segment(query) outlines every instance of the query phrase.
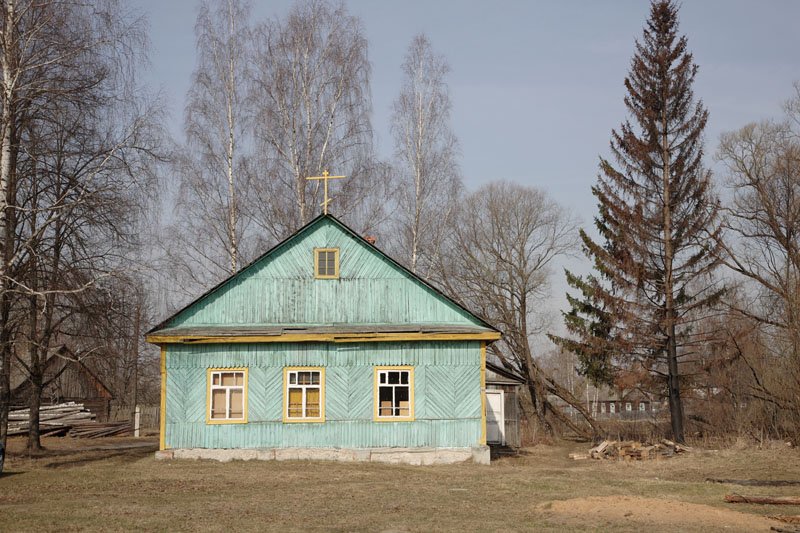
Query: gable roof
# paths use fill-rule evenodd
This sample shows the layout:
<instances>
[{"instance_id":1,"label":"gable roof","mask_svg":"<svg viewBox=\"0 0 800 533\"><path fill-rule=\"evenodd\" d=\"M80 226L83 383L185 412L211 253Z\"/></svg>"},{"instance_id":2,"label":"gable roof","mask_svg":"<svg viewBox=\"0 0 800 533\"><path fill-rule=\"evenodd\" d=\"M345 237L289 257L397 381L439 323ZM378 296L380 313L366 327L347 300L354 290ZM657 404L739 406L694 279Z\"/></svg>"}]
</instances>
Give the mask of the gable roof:
<instances>
[{"instance_id":1,"label":"gable roof","mask_svg":"<svg viewBox=\"0 0 800 533\"><path fill-rule=\"evenodd\" d=\"M93 371L70 350L66 346L62 346L57 352L52 354L45 362L43 387L47 388L53 385L57 380L70 371L81 375L85 384L95 392L97 397L114 399L113 393ZM14 400L26 399L30 394L31 382L26 376L17 385L12 387L11 396ZM87 399L94 396L86 395Z\"/></svg>"},{"instance_id":2,"label":"gable roof","mask_svg":"<svg viewBox=\"0 0 800 533\"><path fill-rule=\"evenodd\" d=\"M333 334L337 335L394 334L411 331L422 334L492 334L485 340L500 338L498 330L447 296L434 285L413 273L369 242L332 215L323 214L315 218L292 235L148 331L148 341L165 343L164 337L184 337L188 340L215 338L259 337L259 341L285 337L287 333L312 335ZM341 245L341 280L314 280L313 262L308 254L309 247L328 247L333 242ZM403 301L404 296L415 301Z\"/></svg>"}]
</instances>

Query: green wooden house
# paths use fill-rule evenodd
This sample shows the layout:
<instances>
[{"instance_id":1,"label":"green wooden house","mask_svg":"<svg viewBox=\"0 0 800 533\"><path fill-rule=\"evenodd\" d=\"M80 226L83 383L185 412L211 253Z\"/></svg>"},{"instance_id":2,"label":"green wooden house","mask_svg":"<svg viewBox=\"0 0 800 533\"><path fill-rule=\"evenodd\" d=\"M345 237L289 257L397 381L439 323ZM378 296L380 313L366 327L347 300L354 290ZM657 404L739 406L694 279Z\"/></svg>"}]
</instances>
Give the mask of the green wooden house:
<instances>
[{"instance_id":1,"label":"green wooden house","mask_svg":"<svg viewBox=\"0 0 800 533\"><path fill-rule=\"evenodd\" d=\"M452 462L471 458L487 463L485 406L485 346L501 337L498 331L387 256L332 215L321 215L283 242L148 332L147 341L161 346L161 400L160 457L297 459L302 458L427 463Z\"/></svg>"}]
</instances>

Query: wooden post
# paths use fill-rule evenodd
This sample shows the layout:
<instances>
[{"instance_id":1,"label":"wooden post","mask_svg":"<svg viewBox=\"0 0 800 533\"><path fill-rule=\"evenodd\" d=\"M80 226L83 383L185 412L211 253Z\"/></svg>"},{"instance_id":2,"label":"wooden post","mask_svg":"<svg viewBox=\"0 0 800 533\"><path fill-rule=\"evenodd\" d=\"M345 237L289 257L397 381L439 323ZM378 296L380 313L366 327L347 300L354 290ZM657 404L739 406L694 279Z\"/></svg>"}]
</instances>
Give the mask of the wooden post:
<instances>
[{"instance_id":1,"label":"wooden post","mask_svg":"<svg viewBox=\"0 0 800 533\"><path fill-rule=\"evenodd\" d=\"M134 412L134 437L140 437L140 421L141 409L139 405L136 405Z\"/></svg>"},{"instance_id":2,"label":"wooden post","mask_svg":"<svg viewBox=\"0 0 800 533\"><path fill-rule=\"evenodd\" d=\"M487 444L486 435L486 374L486 343L485 341L480 344L480 378L481 410L481 431L479 445L485 446Z\"/></svg>"},{"instance_id":3,"label":"wooden post","mask_svg":"<svg viewBox=\"0 0 800 533\"><path fill-rule=\"evenodd\" d=\"M160 348L161 353L160 360L161 388L159 419L159 432L160 436L159 441L159 450L163 450L166 449L166 393L167 381L166 358L166 345L162 344Z\"/></svg>"}]
</instances>

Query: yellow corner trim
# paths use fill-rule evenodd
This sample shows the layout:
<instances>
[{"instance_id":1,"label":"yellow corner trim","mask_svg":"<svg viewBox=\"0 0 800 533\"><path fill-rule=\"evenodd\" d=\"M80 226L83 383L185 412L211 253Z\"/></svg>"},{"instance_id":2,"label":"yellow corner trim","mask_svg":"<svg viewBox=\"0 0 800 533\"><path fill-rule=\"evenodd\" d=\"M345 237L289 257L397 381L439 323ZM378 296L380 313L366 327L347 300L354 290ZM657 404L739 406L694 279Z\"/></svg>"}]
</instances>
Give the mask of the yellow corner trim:
<instances>
[{"instance_id":1,"label":"yellow corner trim","mask_svg":"<svg viewBox=\"0 0 800 533\"><path fill-rule=\"evenodd\" d=\"M339 248L314 248L314 273L316 279L339 279L340 275ZM319 252L334 252L334 275L321 275L319 272Z\"/></svg>"},{"instance_id":2,"label":"yellow corner trim","mask_svg":"<svg viewBox=\"0 0 800 533\"><path fill-rule=\"evenodd\" d=\"M428 340L435 341L494 341L501 338L501 333L492 331L487 332L451 334L439 333L379 333L369 334L359 333L355 334L341 333L293 334L267 335L219 336L187 335L150 335L146 337L147 341L153 344L168 344L172 343L189 344L238 343L310 342L331 342L336 343L424 341Z\"/></svg>"},{"instance_id":3,"label":"yellow corner trim","mask_svg":"<svg viewBox=\"0 0 800 533\"><path fill-rule=\"evenodd\" d=\"M210 425L233 424L246 424L248 421L248 389L249 379L247 367L220 367L216 368L208 368L206 372L207 384L206 424ZM243 419L229 420L211 419L211 387L212 381L211 376L213 372L244 372L243 411Z\"/></svg>"},{"instance_id":4,"label":"yellow corner trim","mask_svg":"<svg viewBox=\"0 0 800 533\"><path fill-rule=\"evenodd\" d=\"M166 450L166 390L167 382L166 359L167 346L161 346L160 355L160 365L161 387L160 402L159 425L159 450Z\"/></svg>"},{"instance_id":5,"label":"yellow corner trim","mask_svg":"<svg viewBox=\"0 0 800 533\"><path fill-rule=\"evenodd\" d=\"M283 402L282 421L285 423L325 423L325 367L294 367L284 367L283 378ZM316 418L288 418L288 373L291 371L320 371L320 417Z\"/></svg>"},{"instance_id":6,"label":"yellow corner trim","mask_svg":"<svg viewBox=\"0 0 800 533\"><path fill-rule=\"evenodd\" d=\"M414 366L375 366L373 375L374 387L374 401L373 422L409 422L415 420L415 407ZM379 417L378 409L379 399L378 388L379 384L378 373L387 370L404 370L409 371L409 384L410 388L409 401L410 405L409 416L405 417Z\"/></svg>"},{"instance_id":7,"label":"yellow corner trim","mask_svg":"<svg viewBox=\"0 0 800 533\"><path fill-rule=\"evenodd\" d=\"M486 409L486 343L482 341L480 351L481 375L481 434L479 444L482 445L486 445L487 426Z\"/></svg>"}]
</instances>

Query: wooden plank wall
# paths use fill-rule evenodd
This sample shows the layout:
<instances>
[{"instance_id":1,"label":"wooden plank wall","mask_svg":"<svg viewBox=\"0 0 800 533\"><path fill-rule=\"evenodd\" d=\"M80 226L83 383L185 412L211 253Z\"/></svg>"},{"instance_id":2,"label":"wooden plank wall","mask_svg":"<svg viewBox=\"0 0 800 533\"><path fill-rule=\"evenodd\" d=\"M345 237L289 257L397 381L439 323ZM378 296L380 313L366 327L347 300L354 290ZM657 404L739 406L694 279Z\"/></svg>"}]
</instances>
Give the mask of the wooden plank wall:
<instances>
[{"instance_id":1,"label":"wooden plank wall","mask_svg":"<svg viewBox=\"0 0 800 533\"><path fill-rule=\"evenodd\" d=\"M171 321L170 326L279 324L427 324L481 325L462 310L396 267L372 247L355 239L330 220L323 220L280 251L241 273L228 284L184 311ZM340 279L314 279L313 251L315 247L340 248Z\"/></svg>"},{"instance_id":2,"label":"wooden plank wall","mask_svg":"<svg viewBox=\"0 0 800 533\"><path fill-rule=\"evenodd\" d=\"M284 343L220 345L215 344L171 345L167 348L167 394L166 445L173 448L294 447L373 447L396 446L468 447L478 444L481 432L480 342L409 342L405 343L363 343L348 345L317 343L288 344ZM282 424L283 366L326 366L326 423ZM206 369L212 367L249 367L248 424L206 425ZM415 367L415 422L373 422L373 369L374 365L410 365Z\"/></svg>"}]
</instances>

